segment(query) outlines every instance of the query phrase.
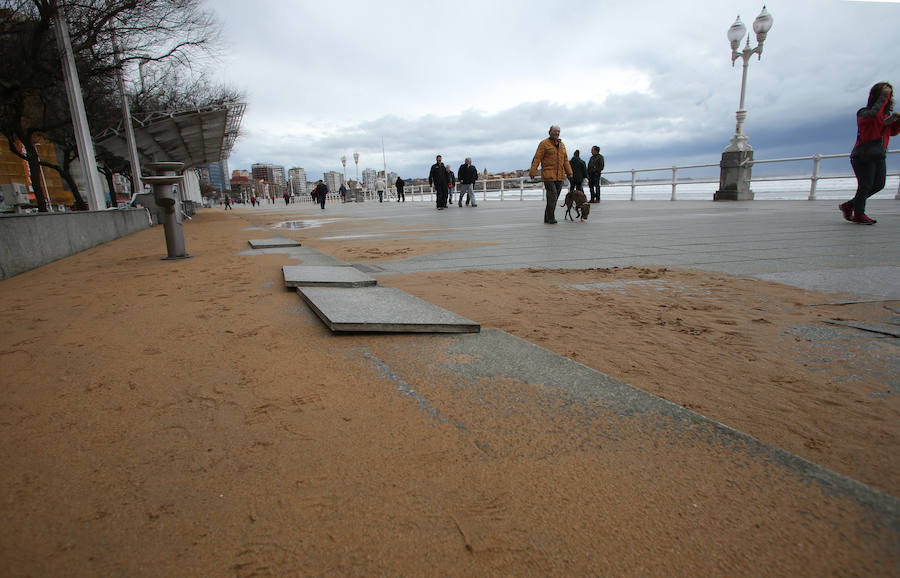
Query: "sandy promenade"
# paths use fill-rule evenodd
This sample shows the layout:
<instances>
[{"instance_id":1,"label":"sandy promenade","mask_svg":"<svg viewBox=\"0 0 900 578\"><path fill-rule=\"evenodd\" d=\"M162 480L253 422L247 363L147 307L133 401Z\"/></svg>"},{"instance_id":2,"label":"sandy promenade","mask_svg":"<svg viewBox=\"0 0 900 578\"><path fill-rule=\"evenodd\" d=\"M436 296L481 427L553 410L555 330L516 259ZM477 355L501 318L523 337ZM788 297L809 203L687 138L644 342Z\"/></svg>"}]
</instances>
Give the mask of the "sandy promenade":
<instances>
[{"instance_id":1,"label":"sandy promenade","mask_svg":"<svg viewBox=\"0 0 900 578\"><path fill-rule=\"evenodd\" d=\"M269 235L258 229L283 218L241 209L228 212L204 210L184 229L191 260L164 262L163 232L156 227L0 282L0 360L4 371L0 418L3 499L0 556L3 575L238 575L753 575L898 574L900 522L875 516L847 497L830 495L778 466L754 458L746 448L717 445L703 430L689 434L643 417L615 415L600 405L576 404L554 388L503 378L466 383L442 362L463 363L440 335L333 335L281 281L280 266L297 264L276 253L247 255L247 240ZM896 315L900 302L829 306L832 297L773 283L706 272L645 266L614 269L463 271L377 276L380 284L397 287L492 328L498 328L894 496L900 496L900 407L889 369L870 364L873 358L897 356L893 342L811 341L796 330L834 319L877 322ZM280 233L340 260L374 262L440 252L445 245L414 233L389 242L340 237L365 225L338 220L314 228ZM415 390L416 400L397 389L398 378ZM297 217L319 218L313 208L301 207Z\"/></svg>"}]
</instances>

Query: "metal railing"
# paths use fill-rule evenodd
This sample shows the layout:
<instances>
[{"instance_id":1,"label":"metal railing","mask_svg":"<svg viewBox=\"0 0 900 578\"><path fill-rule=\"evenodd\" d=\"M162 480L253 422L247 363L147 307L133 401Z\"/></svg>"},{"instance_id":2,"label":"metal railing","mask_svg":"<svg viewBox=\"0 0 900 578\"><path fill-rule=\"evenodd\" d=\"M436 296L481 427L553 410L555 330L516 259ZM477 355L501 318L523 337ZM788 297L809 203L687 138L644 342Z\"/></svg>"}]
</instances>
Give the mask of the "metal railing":
<instances>
[{"instance_id":1,"label":"metal railing","mask_svg":"<svg viewBox=\"0 0 900 578\"><path fill-rule=\"evenodd\" d=\"M694 169L719 168L717 163L656 168L604 171L603 175L609 181L610 175L630 175L630 179L605 183L600 189L623 188L630 189L629 201L638 200L638 188L663 185L671 188L670 200L676 201L678 185L719 184L719 177L679 178L679 172ZM488 194L493 201L537 199L545 200L545 192L541 183L524 177L478 179L473 190L480 202L488 199ZM818 181L833 179L855 179L852 172L837 174L821 174L820 169L822 160L845 158L849 160L849 154L819 155L759 160L753 160L748 163L755 165L812 161L811 172L807 175L764 175L753 177L751 183L771 182L810 181L808 200L816 200ZM404 192L408 201L434 202L436 197L433 187L429 185L407 185ZM639 180L638 175L659 172L669 172L668 178ZM384 201L397 201L396 189L392 187L385 192ZM306 203L315 203L308 193L295 197L295 202ZM337 193L329 193L326 198L330 202L340 202L344 199ZM363 196L366 201L377 200L376 192L364 191ZM900 200L900 179L893 199ZM887 177L900 177L900 171L887 172ZM458 202L459 186L454 188L454 202ZM886 151L888 155L900 153L898 149Z\"/></svg>"},{"instance_id":2,"label":"metal railing","mask_svg":"<svg viewBox=\"0 0 900 578\"><path fill-rule=\"evenodd\" d=\"M721 166L717 163L713 164L690 165L645 169L633 169L625 171L604 171L604 175L621 174L631 174L631 201L636 200L636 191L638 187L664 184L671 186L671 201L677 200L677 185L682 184L719 184L719 178L692 178L688 180L678 181L678 171L684 169L710 168ZM752 165L806 161L812 161L812 167L810 176L798 175L774 175L753 177L750 182L805 181L810 181L808 200L816 200L817 185L820 180L856 178L853 173L835 174L820 174L820 166L823 159L845 158L849 160L849 153L844 154L822 155L817 154L810 156L760 160L754 160L746 163ZM662 171L671 171L671 178L667 180L657 180L637 181L637 173L661 172ZM900 182L894 199L900 200ZM889 172L887 176L900 176L900 171ZM900 150L889 150L887 154L898 154Z\"/></svg>"},{"instance_id":3,"label":"metal railing","mask_svg":"<svg viewBox=\"0 0 900 578\"><path fill-rule=\"evenodd\" d=\"M603 185L600 189L623 188L630 189L629 200L634 201L638 199L638 188L663 185L670 188L670 200L676 201L678 185L719 184L719 178L714 176L679 179L679 173L691 169L703 169L720 168L718 162L709 164L687 165L657 168L604 171L603 175L609 180L610 175L630 175L630 179L619 181L613 181ZM808 200L815 200L819 181L830 179L855 179L853 172L821 174L820 169L822 160L844 158L849 160L849 153L844 154L824 155L757 160L749 162L755 165L812 161L811 172L807 174L793 175L761 175L752 178L752 182L771 182L810 181ZM543 185L539 182L523 177L513 178L481 179L475 183L475 192L482 201L487 199L489 193L493 199L504 200L534 198L545 199ZM406 194L414 199L434 201L435 195L433 188L428 185L407 185ZM667 171L668 177L664 179L647 179L639 180L639 175ZM888 172L887 177L900 177L900 171ZM900 179L894 199L900 200ZM899 150L888 150L888 154L900 154ZM391 192L391 197L395 198L395 193ZM459 193L456 187L454 194Z\"/></svg>"}]
</instances>

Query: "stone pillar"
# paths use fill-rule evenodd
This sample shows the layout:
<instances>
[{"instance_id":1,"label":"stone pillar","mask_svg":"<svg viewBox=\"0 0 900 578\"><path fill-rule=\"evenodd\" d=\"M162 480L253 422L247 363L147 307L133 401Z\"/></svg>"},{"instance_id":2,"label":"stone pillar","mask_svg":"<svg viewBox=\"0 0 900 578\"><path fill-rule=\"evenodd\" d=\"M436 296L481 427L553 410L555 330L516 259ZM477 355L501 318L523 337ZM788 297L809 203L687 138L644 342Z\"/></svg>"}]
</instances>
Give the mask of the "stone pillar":
<instances>
[{"instance_id":1,"label":"stone pillar","mask_svg":"<svg viewBox=\"0 0 900 578\"><path fill-rule=\"evenodd\" d=\"M714 196L714 200L754 200L754 194L750 189L753 154L753 150L748 148L744 150L727 150L723 152L720 164L720 187Z\"/></svg>"},{"instance_id":2,"label":"stone pillar","mask_svg":"<svg viewBox=\"0 0 900 578\"><path fill-rule=\"evenodd\" d=\"M191 258L186 252L183 235L181 207L179 200L174 190L174 185L183 183L183 176L177 174L185 165L180 162L157 162L148 165L148 169L155 172L155 176L144 177L143 181L152 186L155 202L164 209L163 221L168 255L164 259L180 259Z\"/></svg>"}]
</instances>

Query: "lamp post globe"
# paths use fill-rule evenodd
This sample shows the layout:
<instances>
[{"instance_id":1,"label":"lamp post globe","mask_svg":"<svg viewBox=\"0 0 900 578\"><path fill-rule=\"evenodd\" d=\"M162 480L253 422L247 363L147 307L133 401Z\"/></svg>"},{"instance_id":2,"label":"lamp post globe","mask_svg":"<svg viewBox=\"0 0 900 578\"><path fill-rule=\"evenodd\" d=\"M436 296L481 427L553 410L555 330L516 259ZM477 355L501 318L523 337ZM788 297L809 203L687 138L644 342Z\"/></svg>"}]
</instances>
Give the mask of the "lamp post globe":
<instances>
[{"instance_id":1,"label":"lamp post globe","mask_svg":"<svg viewBox=\"0 0 900 578\"><path fill-rule=\"evenodd\" d=\"M353 156L356 167L356 179L357 183L359 182L358 171L358 165L359 153L354 152Z\"/></svg>"}]
</instances>

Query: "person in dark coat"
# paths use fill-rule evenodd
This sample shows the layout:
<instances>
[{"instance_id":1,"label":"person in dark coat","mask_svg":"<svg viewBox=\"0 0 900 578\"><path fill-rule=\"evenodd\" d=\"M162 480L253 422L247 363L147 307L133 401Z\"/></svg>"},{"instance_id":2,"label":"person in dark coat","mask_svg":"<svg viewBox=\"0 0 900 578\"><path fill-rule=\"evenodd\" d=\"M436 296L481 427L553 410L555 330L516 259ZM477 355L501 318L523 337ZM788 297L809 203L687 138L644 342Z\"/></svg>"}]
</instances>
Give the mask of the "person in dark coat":
<instances>
[{"instance_id":1,"label":"person in dark coat","mask_svg":"<svg viewBox=\"0 0 900 578\"><path fill-rule=\"evenodd\" d=\"M580 151L575 149L572 159L570 159L570 163L572 170L572 175L570 178L570 192L576 190L584 192L583 182L587 177L587 167L585 162L580 157Z\"/></svg>"},{"instance_id":2,"label":"person in dark coat","mask_svg":"<svg viewBox=\"0 0 900 578\"><path fill-rule=\"evenodd\" d=\"M315 191L316 199L320 205L323 210L325 209L326 196L328 191L327 185L321 180L319 180L316 185L314 191Z\"/></svg>"},{"instance_id":3,"label":"person in dark coat","mask_svg":"<svg viewBox=\"0 0 900 578\"><path fill-rule=\"evenodd\" d=\"M436 204L439 211L447 208L447 203L449 188L448 172L442 161L442 155L436 155L436 163L432 165L428 179L429 184L433 187L436 192Z\"/></svg>"},{"instance_id":4,"label":"person in dark coat","mask_svg":"<svg viewBox=\"0 0 900 578\"><path fill-rule=\"evenodd\" d=\"M404 189L405 183L399 175L395 183L398 195L397 202L401 202L401 200L405 203L405 198Z\"/></svg>"},{"instance_id":5,"label":"person in dark coat","mask_svg":"<svg viewBox=\"0 0 900 578\"><path fill-rule=\"evenodd\" d=\"M592 155L588 163L588 177L590 193L590 203L596 203L600 201L601 174L605 167L605 161L603 156L599 151L599 147L595 145L591 150Z\"/></svg>"}]
</instances>

